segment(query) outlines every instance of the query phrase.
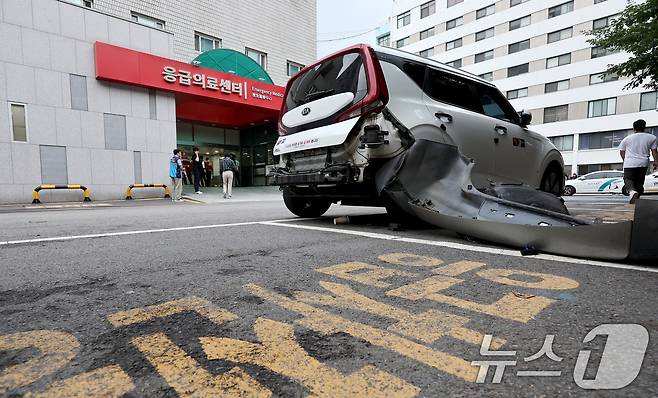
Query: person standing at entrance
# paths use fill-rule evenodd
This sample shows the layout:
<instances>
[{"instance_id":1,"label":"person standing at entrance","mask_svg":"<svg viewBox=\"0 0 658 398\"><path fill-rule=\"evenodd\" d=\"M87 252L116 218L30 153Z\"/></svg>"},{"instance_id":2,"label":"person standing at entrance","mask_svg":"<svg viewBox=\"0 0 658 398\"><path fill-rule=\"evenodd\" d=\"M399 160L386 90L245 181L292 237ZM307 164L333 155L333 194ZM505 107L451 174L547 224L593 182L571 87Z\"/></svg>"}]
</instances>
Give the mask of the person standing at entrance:
<instances>
[{"instance_id":1,"label":"person standing at entrance","mask_svg":"<svg viewBox=\"0 0 658 398\"><path fill-rule=\"evenodd\" d=\"M200 188L202 176L204 175L203 158L199 153L199 148L195 147L193 150L194 152L192 156L192 168L194 179L194 188L196 194L202 194Z\"/></svg>"},{"instance_id":2,"label":"person standing at entrance","mask_svg":"<svg viewBox=\"0 0 658 398\"><path fill-rule=\"evenodd\" d=\"M213 170L213 164L210 158L206 157L205 160L205 175L206 187L211 187Z\"/></svg>"},{"instance_id":3,"label":"person standing at entrance","mask_svg":"<svg viewBox=\"0 0 658 398\"><path fill-rule=\"evenodd\" d=\"M236 170L235 155L231 153L227 156L225 156L221 163L221 167L223 184L223 193L225 199L230 199L232 196L232 187L234 176L234 171Z\"/></svg>"},{"instance_id":4,"label":"person standing at entrance","mask_svg":"<svg viewBox=\"0 0 658 398\"><path fill-rule=\"evenodd\" d=\"M630 135L623 139L619 146L620 154L624 162L624 180L625 186L630 196L630 203L634 204L639 197L644 193L644 183L649 163L651 153L654 159L654 167L658 169L658 156L657 137L651 134L645 133L646 122L641 119L634 122L633 126L634 132Z\"/></svg>"},{"instance_id":5,"label":"person standing at entrance","mask_svg":"<svg viewBox=\"0 0 658 398\"><path fill-rule=\"evenodd\" d=\"M173 152L173 156L170 161L170 169L169 174L171 179L172 193L172 202L178 202L182 201L182 181L183 165L179 155L180 151L176 148Z\"/></svg>"}]
</instances>

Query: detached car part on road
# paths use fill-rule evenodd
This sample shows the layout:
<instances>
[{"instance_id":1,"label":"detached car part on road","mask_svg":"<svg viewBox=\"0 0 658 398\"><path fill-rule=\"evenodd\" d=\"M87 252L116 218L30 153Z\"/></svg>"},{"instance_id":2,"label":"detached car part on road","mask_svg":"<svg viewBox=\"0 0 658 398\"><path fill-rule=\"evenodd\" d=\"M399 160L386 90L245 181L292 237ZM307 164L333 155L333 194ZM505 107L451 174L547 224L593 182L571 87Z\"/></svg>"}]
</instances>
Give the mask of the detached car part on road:
<instances>
[{"instance_id":1,"label":"detached car part on road","mask_svg":"<svg viewBox=\"0 0 658 398\"><path fill-rule=\"evenodd\" d=\"M280 163L270 176L272 184L282 186L285 204L291 212L304 218L323 215L333 202L348 205L385 206L393 216L412 217L477 238L535 250L578 256L621 259L629 256L632 226L621 223L615 227L593 226L569 216L560 198L564 188L563 159L558 150L545 137L526 129L531 120L530 114L517 112L494 85L460 70L398 50L357 45L334 54L302 70L288 82L279 124L280 137L274 148L274 156L280 156ZM624 241L614 243L606 234Z\"/></svg>"}]
</instances>

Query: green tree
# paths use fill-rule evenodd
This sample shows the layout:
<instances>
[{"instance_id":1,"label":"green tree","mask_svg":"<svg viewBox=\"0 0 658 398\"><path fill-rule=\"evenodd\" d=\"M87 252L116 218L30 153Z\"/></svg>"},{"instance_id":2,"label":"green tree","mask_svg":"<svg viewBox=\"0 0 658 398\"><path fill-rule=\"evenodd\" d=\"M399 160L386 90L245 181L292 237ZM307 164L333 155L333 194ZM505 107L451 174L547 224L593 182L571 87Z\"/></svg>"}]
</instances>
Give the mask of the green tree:
<instances>
[{"instance_id":1,"label":"green tree","mask_svg":"<svg viewBox=\"0 0 658 398\"><path fill-rule=\"evenodd\" d=\"M592 37L587 41L592 45L605 48L611 51L623 51L631 54L630 59L620 64L608 66L606 73L611 73L632 78L625 88L635 88L641 85L650 90L658 90L658 0L630 1L622 13L612 22L606 26L586 33Z\"/></svg>"}]
</instances>

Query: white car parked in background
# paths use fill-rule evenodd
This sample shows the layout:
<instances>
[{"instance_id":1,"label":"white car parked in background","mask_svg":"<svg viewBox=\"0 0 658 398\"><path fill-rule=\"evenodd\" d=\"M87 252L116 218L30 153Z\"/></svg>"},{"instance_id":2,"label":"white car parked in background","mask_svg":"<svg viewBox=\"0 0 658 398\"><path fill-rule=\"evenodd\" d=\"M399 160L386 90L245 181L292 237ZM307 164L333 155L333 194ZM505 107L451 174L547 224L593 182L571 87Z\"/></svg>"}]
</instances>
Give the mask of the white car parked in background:
<instances>
[{"instance_id":1,"label":"white car parked in background","mask_svg":"<svg viewBox=\"0 0 658 398\"><path fill-rule=\"evenodd\" d=\"M658 193L658 172L655 172L651 174L646 176L645 181L644 187L645 193Z\"/></svg>"},{"instance_id":2,"label":"white car parked in background","mask_svg":"<svg viewBox=\"0 0 658 398\"><path fill-rule=\"evenodd\" d=\"M624 171L613 170L611 171L599 171L587 174L572 180L567 180L565 184L564 195L569 196L579 193L585 193L589 194L596 193L622 193L622 189L624 185Z\"/></svg>"}]
</instances>

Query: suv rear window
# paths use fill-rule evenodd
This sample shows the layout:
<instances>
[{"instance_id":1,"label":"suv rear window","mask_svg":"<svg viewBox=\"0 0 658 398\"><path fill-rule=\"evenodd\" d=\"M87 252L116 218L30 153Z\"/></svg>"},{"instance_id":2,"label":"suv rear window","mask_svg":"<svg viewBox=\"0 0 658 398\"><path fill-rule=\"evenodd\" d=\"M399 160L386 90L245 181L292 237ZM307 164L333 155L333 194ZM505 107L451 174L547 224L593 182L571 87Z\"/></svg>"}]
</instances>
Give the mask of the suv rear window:
<instances>
[{"instance_id":1,"label":"suv rear window","mask_svg":"<svg viewBox=\"0 0 658 398\"><path fill-rule=\"evenodd\" d=\"M295 79L289 90L286 100L287 109L291 110L300 106L318 99L342 93L351 92L355 95L353 105L362 100L368 94L368 84L362 57L358 52L344 54L328 60L306 71Z\"/></svg>"}]
</instances>

